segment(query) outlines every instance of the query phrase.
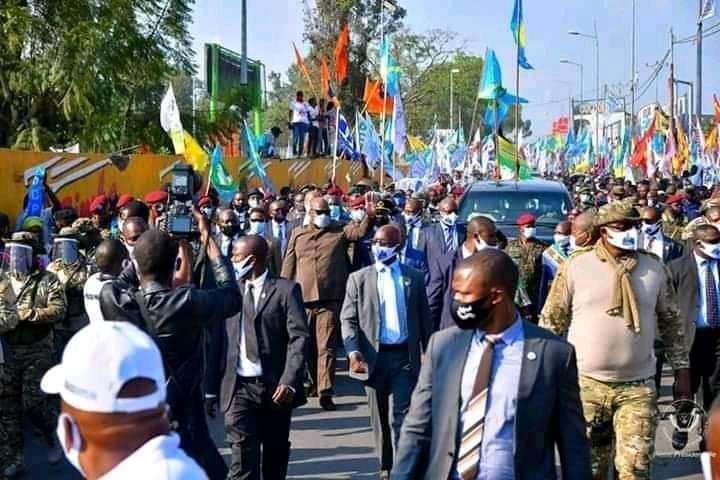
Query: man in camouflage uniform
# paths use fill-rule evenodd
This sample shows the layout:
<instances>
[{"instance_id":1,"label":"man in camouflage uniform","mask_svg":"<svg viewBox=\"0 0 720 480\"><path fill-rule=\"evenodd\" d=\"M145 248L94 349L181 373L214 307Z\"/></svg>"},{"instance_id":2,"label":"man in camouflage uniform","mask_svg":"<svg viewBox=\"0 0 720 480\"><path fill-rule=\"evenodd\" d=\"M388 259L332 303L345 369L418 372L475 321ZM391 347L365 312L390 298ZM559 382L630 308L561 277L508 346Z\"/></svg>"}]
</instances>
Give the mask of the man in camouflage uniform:
<instances>
[{"instance_id":1,"label":"man in camouflage uniform","mask_svg":"<svg viewBox=\"0 0 720 480\"><path fill-rule=\"evenodd\" d=\"M689 222L685 227L682 233L682 240L692 240L695 229L699 226L709 224L720 228L720 199L716 198L712 198L707 200L701 205L700 212L701 215Z\"/></svg>"},{"instance_id":2,"label":"man in camouflage uniform","mask_svg":"<svg viewBox=\"0 0 720 480\"><path fill-rule=\"evenodd\" d=\"M683 237L683 231L688 223L688 219L684 214L682 210L682 205L683 197L680 193L669 196L666 202L667 207L663 212L661 219L662 223L662 230L665 235L676 241L682 241Z\"/></svg>"},{"instance_id":3,"label":"man in camouflage uniform","mask_svg":"<svg viewBox=\"0 0 720 480\"><path fill-rule=\"evenodd\" d=\"M529 320L536 321L540 282L542 268L541 263L543 251L547 248L546 244L535 238L536 227L535 229L536 220L534 216L529 214L521 214L516 221L519 228L519 235L517 239L509 241L505 251L517 265L520 273L519 283L527 293L530 305L520 309Z\"/></svg>"},{"instance_id":4,"label":"man in camouflage uniform","mask_svg":"<svg viewBox=\"0 0 720 480\"><path fill-rule=\"evenodd\" d=\"M12 235L12 241L6 245L2 272L0 276L0 329L5 331L2 338L3 349L0 364L0 467L0 476L13 477L23 470L23 415L40 430L51 449L48 455L49 462L59 462L63 455L57 445L55 432L59 404L40 391L40 378L55 363L53 343L53 325L65 318L66 302L63 286L54 274L38 269L36 258L39 248L33 236L25 231Z\"/></svg>"},{"instance_id":5,"label":"man in camouflage uniform","mask_svg":"<svg viewBox=\"0 0 720 480\"><path fill-rule=\"evenodd\" d=\"M90 218L80 218L73 222L72 228L75 230L79 242L80 254L85 258L90 274L98 272L94 257L96 248L103 240L100 232L95 226Z\"/></svg>"},{"instance_id":6,"label":"man in camouflage uniform","mask_svg":"<svg viewBox=\"0 0 720 480\"><path fill-rule=\"evenodd\" d=\"M656 328L666 346L666 354L675 372L675 398L690 399L689 363L683 323L680 316L670 275L656 256L637 250L637 227L640 217L635 209L621 201L601 207L595 219L601 236L592 249L575 253L560 267L540 317L540 325L559 335L565 335L576 348L579 373L580 393L592 447L593 479L606 479L615 444L614 465L620 480L637 479L650 479L658 414L656 394L654 344Z\"/></svg>"},{"instance_id":7,"label":"man in camouflage uniform","mask_svg":"<svg viewBox=\"0 0 720 480\"><path fill-rule=\"evenodd\" d=\"M62 229L53 242L52 260L47 270L55 274L63 285L67 301L67 309L65 319L55 325L55 346L56 354L60 357L67 343L76 332L89 323L84 307L83 296L84 287L88 277L88 268L85 259L80 253L77 231L69 226Z\"/></svg>"}]
</instances>

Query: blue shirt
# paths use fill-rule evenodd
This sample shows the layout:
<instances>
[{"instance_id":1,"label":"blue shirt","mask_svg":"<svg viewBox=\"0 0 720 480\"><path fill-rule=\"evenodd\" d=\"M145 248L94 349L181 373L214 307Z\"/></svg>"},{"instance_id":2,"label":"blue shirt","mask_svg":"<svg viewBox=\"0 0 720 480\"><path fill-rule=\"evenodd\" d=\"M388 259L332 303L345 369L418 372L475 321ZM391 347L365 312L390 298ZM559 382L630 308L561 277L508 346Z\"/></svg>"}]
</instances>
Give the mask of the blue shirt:
<instances>
[{"instance_id":1,"label":"blue shirt","mask_svg":"<svg viewBox=\"0 0 720 480\"><path fill-rule=\"evenodd\" d=\"M696 327L699 329L710 327L707 317L706 281L706 270L708 266L712 266L716 287L720 284L718 276L718 272L717 261L705 259L693 253L697 265L698 275L698 315L695 321Z\"/></svg>"},{"instance_id":2,"label":"blue shirt","mask_svg":"<svg viewBox=\"0 0 720 480\"><path fill-rule=\"evenodd\" d=\"M524 344L524 329L521 317L517 314L515 322L497 337L494 350L486 412L479 470L477 480L514 480L514 429ZM462 432L464 411L470 399L482 354L487 342L484 331L476 330L472 340L463 372L461 384L461 418L459 428ZM455 479L461 479L459 472L455 471Z\"/></svg>"},{"instance_id":3,"label":"blue shirt","mask_svg":"<svg viewBox=\"0 0 720 480\"><path fill-rule=\"evenodd\" d=\"M406 342L408 337L407 326L405 296L402 275L399 262L395 260L390 266L376 262L375 267L378 273L377 281L379 305L379 317L380 321L379 332L379 340L381 344L400 344Z\"/></svg>"}]
</instances>

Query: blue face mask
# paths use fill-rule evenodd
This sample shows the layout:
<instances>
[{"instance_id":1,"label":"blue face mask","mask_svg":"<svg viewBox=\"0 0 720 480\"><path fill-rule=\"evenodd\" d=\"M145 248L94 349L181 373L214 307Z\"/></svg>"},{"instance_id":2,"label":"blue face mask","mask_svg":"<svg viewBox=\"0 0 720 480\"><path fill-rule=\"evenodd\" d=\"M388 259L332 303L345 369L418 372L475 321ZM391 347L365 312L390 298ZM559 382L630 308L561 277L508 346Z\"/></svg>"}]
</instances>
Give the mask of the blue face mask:
<instances>
[{"instance_id":1,"label":"blue face mask","mask_svg":"<svg viewBox=\"0 0 720 480\"><path fill-rule=\"evenodd\" d=\"M377 262L386 263L396 255L396 251L397 247L392 247L376 245L372 245L372 252Z\"/></svg>"},{"instance_id":2,"label":"blue face mask","mask_svg":"<svg viewBox=\"0 0 720 480\"><path fill-rule=\"evenodd\" d=\"M331 205L329 206L330 216L331 220L336 221L340 219L341 213L341 207L338 205Z\"/></svg>"},{"instance_id":3,"label":"blue face mask","mask_svg":"<svg viewBox=\"0 0 720 480\"><path fill-rule=\"evenodd\" d=\"M250 224L249 233L256 235L261 235L261 236L265 234L266 225L265 222L259 221L251 221Z\"/></svg>"}]
</instances>

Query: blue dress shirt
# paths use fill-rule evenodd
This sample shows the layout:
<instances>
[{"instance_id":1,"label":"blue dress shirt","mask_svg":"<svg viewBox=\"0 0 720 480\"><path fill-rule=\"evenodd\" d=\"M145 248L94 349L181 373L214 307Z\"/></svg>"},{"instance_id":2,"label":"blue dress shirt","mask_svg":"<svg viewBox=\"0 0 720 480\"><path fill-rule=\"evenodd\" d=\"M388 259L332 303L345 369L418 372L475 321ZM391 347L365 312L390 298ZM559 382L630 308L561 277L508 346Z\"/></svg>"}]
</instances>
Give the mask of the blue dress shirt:
<instances>
[{"instance_id":1,"label":"blue dress shirt","mask_svg":"<svg viewBox=\"0 0 720 480\"><path fill-rule=\"evenodd\" d=\"M710 328L707 318L706 280L706 270L709 266L713 268L713 272L716 286L720 285L718 270L718 262L713 260L708 260L693 253L697 265L698 275L698 315L695 321L697 329Z\"/></svg>"},{"instance_id":2,"label":"blue dress shirt","mask_svg":"<svg viewBox=\"0 0 720 480\"><path fill-rule=\"evenodd\" d=\"M406 342L408 338L405 297L402 275L399 262L395 260L390 266L376 261L375 266L378 273L377 281L379 304L379 317L380 321L379 340L381 344L400 344Z\"/></svg>"},{"instance_id":3,"label":"blue dress shirt","mask_svg":"<svg viewBox=\"0 0 720 480\"><path fill-rule=\"evenodd\" d=\"M514 429L524 344L524 329L521 317L517 314L515 322L496 338L490 379L489 394L486 406L486 412L480 462L477 480L514 480ZM461 418L459 428L462 432L463 413L472 393L477 371L486 342L485 332L476 330L472 340L463 372L461 384ZM455 479L461 479L460 474L456 470Z\"/></svg>"}]
</instances>

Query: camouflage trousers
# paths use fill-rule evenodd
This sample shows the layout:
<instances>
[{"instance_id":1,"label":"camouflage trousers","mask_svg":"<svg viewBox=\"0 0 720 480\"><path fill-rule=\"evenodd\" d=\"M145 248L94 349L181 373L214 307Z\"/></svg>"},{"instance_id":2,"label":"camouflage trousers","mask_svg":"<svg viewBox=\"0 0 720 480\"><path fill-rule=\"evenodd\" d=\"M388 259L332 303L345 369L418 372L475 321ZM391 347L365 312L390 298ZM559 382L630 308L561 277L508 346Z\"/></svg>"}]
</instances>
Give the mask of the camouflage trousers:
<instances>
[{"instance_id":1,"label":"camouflage trousers","mask_svg":"<svg viewBox=\"0 0 720 480\"><path fill-rule=\"evenodd\" d=\"M619 480L651 479L651 466L654 453L655 434L658 422L658 412L655 383L653 378L635 382L607 383L580 376L579 381L581 398L589 437L592 443L591 455L593 476L594 480L607 479L614 449L614 466Z\"/></svg>"},{"instance_id":2,"label":"camouflage trousers","mask_svg":"<svg viewBox=\"0 0 720 480\"><path fill-rule=\"evenodd\" d=\"M55 364L51 334L46 339L28 346L8 346L6 350L6 363L0 365L0 465L7 465L22 459L24 445L23 440L23 419L27 418L42 434L49 445L54 441L59 405L58 400L43 393L40 388L40 381L45 372Z\"/></svg>"}]
</instances>

